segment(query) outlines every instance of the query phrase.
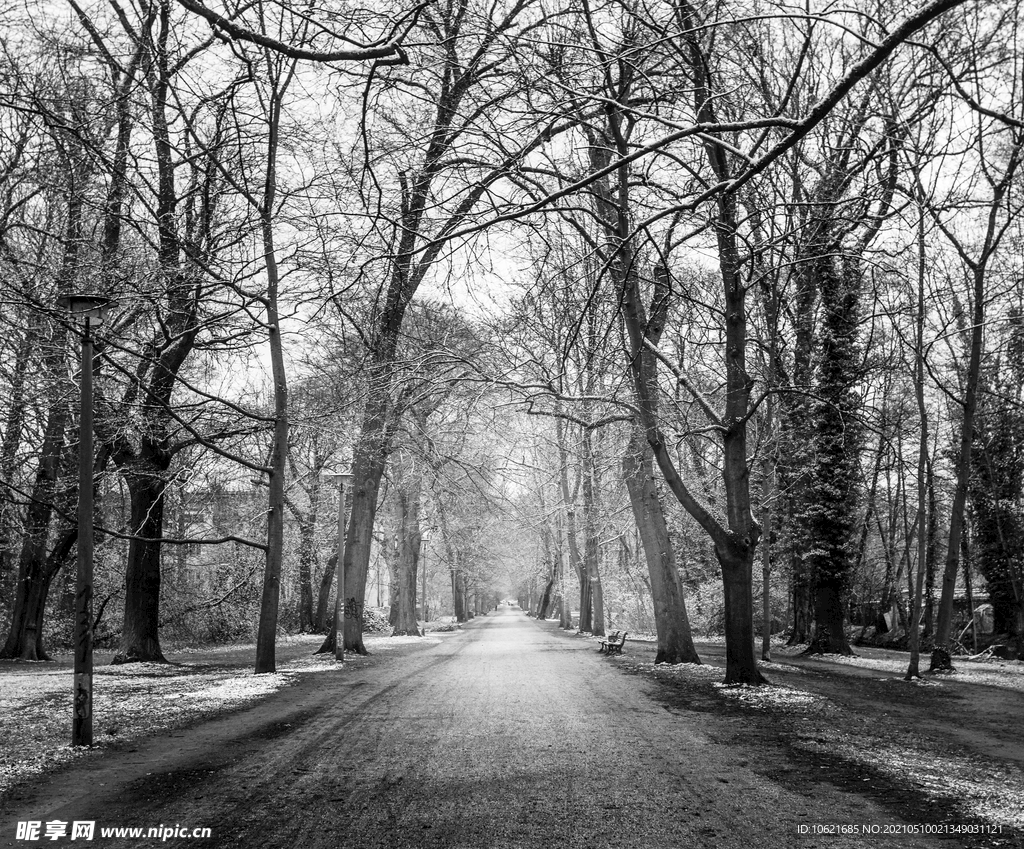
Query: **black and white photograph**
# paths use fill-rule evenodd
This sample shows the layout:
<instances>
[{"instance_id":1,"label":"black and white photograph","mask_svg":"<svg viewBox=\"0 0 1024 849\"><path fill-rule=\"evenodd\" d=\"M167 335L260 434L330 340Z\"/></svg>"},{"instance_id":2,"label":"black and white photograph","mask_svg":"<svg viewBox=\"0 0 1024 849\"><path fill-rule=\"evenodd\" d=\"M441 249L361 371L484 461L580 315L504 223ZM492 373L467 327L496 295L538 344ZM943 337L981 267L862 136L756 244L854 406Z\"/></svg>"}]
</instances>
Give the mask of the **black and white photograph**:
<instances>
[{"instance_id":1,"label":"black and white photograph","mask_svg":"<svg viewBox=\"0 0 1024 849\"><path fill-rule=\"evenodd\" d=\"M1024 2L1002 0L0 0L0 847L289 849L1024 849Z\"/></svg>"}]
</instances>

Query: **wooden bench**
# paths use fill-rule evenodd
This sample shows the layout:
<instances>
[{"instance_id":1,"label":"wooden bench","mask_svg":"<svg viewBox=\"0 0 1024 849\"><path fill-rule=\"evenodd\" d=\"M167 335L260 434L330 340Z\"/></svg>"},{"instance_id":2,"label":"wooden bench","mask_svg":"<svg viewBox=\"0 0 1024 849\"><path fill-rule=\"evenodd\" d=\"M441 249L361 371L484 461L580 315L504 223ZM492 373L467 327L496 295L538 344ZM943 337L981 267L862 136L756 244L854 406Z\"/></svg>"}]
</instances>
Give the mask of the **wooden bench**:
<instances>
[{"instance_id":1,"label":"wooden bench","mask_svg":"<svg viewBox=\"0 0 1024 849\"><path fill-rule=\"evenodd\" d=\"M600 644L601 646L599 653L616 654L621 654L622 648L629 632L615 631L603 639Z\"/></svg>"}]
</instances>

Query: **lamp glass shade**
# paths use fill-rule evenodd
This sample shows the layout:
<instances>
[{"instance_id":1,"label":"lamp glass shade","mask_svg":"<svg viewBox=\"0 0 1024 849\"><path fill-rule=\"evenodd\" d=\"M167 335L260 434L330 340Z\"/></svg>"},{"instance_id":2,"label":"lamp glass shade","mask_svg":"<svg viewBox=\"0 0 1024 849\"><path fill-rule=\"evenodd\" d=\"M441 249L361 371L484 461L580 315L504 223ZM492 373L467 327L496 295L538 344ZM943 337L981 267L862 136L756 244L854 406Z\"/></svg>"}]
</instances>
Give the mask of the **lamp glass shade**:
<instances>
[{"instance_id":1,"label":"lamp glass shade","mask_svg":"<svg viewBox=\"0 0 1024 849\"><path fill-rule=\"evenodd\" d=\"M110 300L104 296L87 294L72 294L61 298L60 303L71 315L74 320L87 319L91 325L100 326L105 320Z\"/></svg>"},{"instance_id":2,"label":"lamp glass shade","mask_svg":"<svg viewBox=\"0 0 1024 849\"><path fill-rule=\"evenodd\" d=\"M325 471L321 474L326 478L333 480L340 484L347 486L350 485L353 478L352 474L347 472Z\"/></svg>"}]
</instances>

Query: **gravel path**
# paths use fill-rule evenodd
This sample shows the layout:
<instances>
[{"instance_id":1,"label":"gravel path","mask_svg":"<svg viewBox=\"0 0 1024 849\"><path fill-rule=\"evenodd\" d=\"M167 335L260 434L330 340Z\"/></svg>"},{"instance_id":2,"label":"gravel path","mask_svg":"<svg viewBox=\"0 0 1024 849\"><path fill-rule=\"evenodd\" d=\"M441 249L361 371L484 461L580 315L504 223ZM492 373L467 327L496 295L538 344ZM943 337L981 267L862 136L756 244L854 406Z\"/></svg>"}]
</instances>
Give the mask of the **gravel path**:
<instances>
[{"instance_id":1,"label":"gravel path","mask_svg":"<svg viewBox=\"0 0 1024 849\"><path fill-rule=\"evenodd\" d=\"M94 820L99 827L175 825L212 828L213 837L202 844L223 847L343 847L403 849L526 849L651 849L708 846L750 849L955 846L959 843L918 836L799 836L798 827L833 823L899 826L902 821L870 799L822 783L766 778L761 749L723 738L722 728L739 719L669 708L653 697L653 683L614 668L620 661L599 656L593 642L569 638L552 623L538 623L504 607L455 634L446 634L330 672L313 674L253 708L108 755L29 787L0 818L0 847L33 845L13 838L17 820ZM158 840L96 838L92 846L157 846ZM163 845L196 843L173 837ZM34 845L65 845L47 839Z\"/></svg>"}]
</instances>

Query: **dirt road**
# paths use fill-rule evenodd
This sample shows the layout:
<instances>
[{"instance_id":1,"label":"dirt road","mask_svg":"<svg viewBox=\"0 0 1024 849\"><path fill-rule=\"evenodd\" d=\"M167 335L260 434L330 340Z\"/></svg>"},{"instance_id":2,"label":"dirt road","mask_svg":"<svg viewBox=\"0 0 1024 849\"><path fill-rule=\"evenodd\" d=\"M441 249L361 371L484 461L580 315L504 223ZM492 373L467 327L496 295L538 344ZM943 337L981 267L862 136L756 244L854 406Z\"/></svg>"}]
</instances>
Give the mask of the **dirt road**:
<instances>
[{"instance_id":1,"label":"dirt road","mask_svg":"<svg viewBox=\"0 0 1024 849\"><path fill-rule=\"evenodd\" d=\"M556 849L668 849L672 847L901 847L963 846L965 842L918 836L814 836L815 824L906 824L896 810L829 784L796 780L784 761L765 765L763 751L729 738L728 728L744 719L676 708L655 697L653 682L625 674L587 642L560 633L554 623L538 623L506 607L456 633L425 640L423 646L338 671L311 675L251 709L138 745L136 750L112 753L42 781L15 800L16 809L0 816L0 846L32 846L15 838L16 821L96 821L95 845L124 847L160 844L159 839L100 839L100 827L209 827L213 837L201 843L221 847L326 847L454 849L549 847ZM83 841L44 840L34 845L83 845ZM165 846L201 842L172 836Z\"/></svg>"}]
</instances>

